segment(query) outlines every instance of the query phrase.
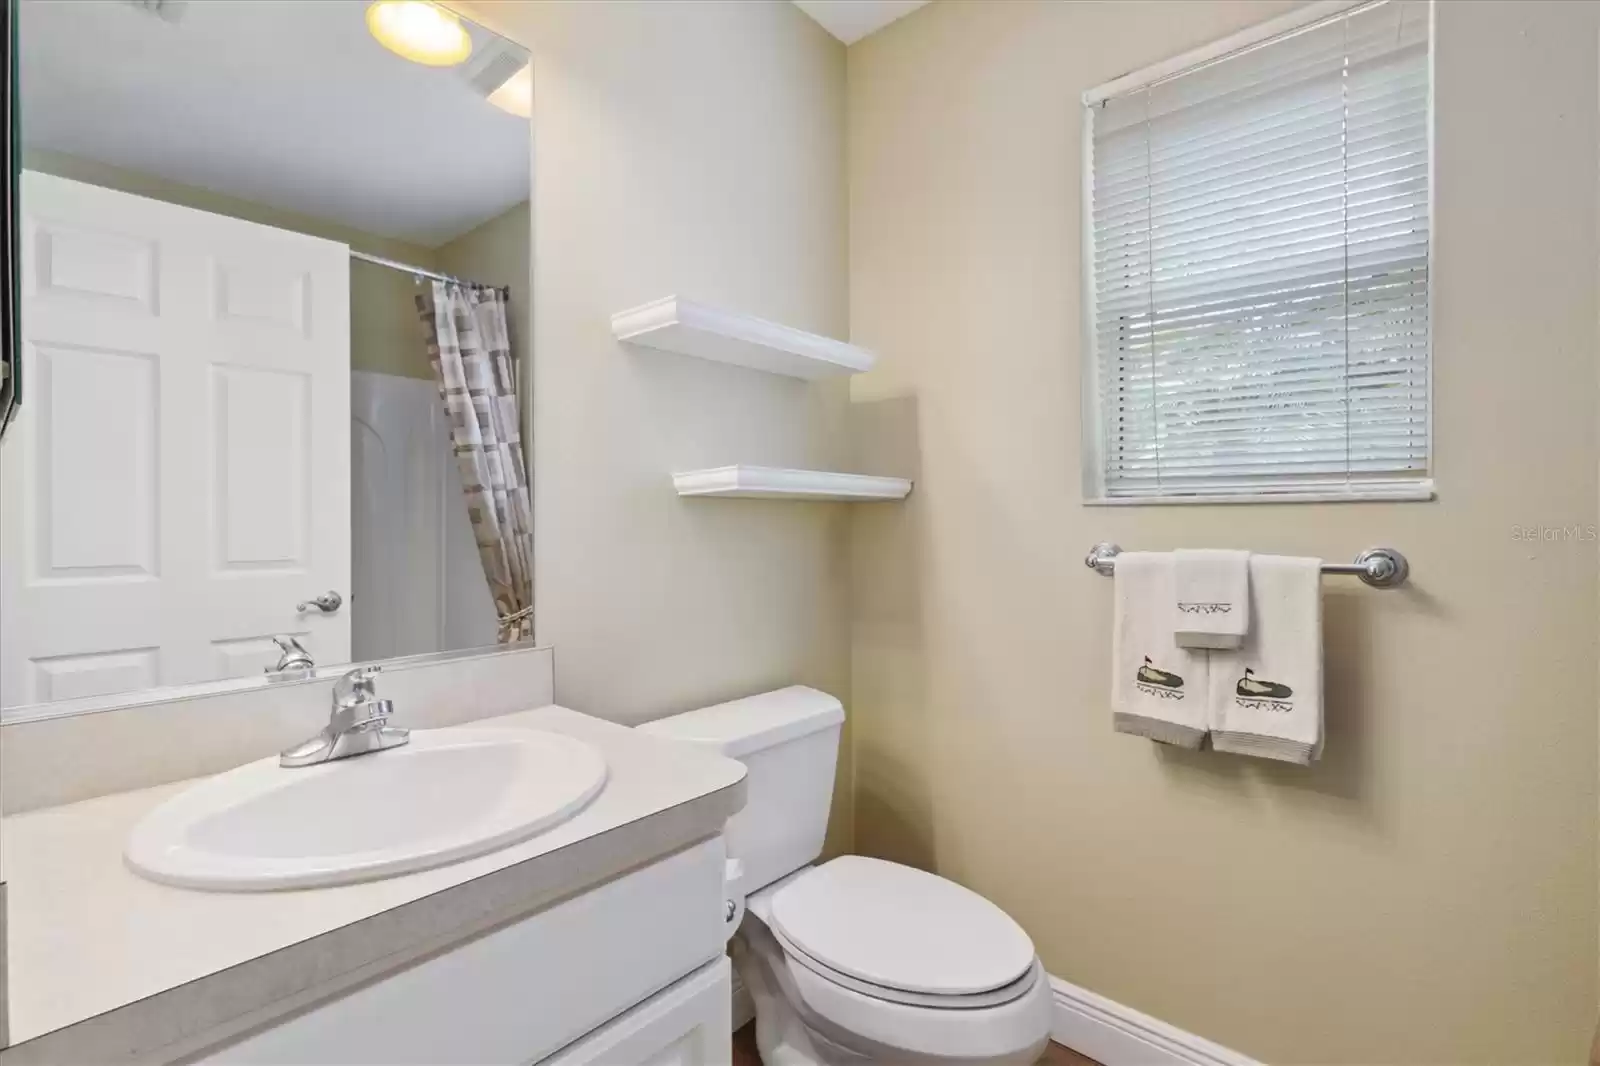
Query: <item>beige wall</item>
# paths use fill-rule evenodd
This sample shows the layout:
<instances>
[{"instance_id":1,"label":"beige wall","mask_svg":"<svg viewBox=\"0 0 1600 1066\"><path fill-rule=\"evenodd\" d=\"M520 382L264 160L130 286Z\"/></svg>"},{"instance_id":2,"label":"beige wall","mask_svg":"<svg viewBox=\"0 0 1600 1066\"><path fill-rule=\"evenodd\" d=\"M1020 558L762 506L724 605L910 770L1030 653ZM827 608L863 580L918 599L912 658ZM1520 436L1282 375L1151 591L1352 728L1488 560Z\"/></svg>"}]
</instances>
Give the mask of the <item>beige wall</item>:
<instances>
[{"instance_id":1,"label":"beige wall","mask_svg":"<svg viewBox=\"0 0 1600 1066\"><path fill-rule=\"evenodd\" d=\"M527 366L528 343L531 339L531 204L524 201L438 248L434 254L435 266L442 272L468 280L509 289L510 310L508 328L513 352L521 365Z\"/></svg>"},{"instance_id":2,"label":"beige wall","mask_svg":"<svg viewBox=\"0 0 1600 1066\"><path fill-rule=\"evenodd\" d=\"M433 376L427 356L426 337L415 302L418 289L415 279L407 273L352 259L350 276L351 310L351 370L370 371L431 380ZM433 257L427 249L415 248L413 253L388 256L414 266L433 268Z\"/></svg>"},{"instance_id":3,"label":"beige wall","mask_svg":"<svg viewBox=\"0 0 1600 1066\"><path fill-rule=\"evenodd\" d=\"M853 663L859 850L928 864L994 898L1028 927L1052 973L1270 1062L1524 1063L1580 1060L1596 1005L1597 561L1594 543L1514 544L1512 525L1596 523L1596 7L1577 3L1438 4L1435 313L1437 503L1085 508L1079 492L1080 91L1277 13L1282 3L1083 4L941 0L849 49L851 338L882 352L882 368L853 382L867 462L919 479L906 509L859 511L855 541ZM1083 569L1082 554L1100 539L1145 549L1218 544L1346 559L1368 544L1392 544L1410 553L1416 580L1407 592L1375 592L1344 580L1326 585L1327 754L1312 770L1168 749L1111 732L1107 707L1110 582Z\"/></svg>"},{"instance_id":4,"label":"beige wall","mask_svg":"<svg viewBox=\"0 0 1600 1066\"><path fill-rule=\"evenodd\" d=\"M275 208L156 176L57 152L28 150L23 157L26 168L137 195L344 243L355 249L422 267L434 267L434 252L412 243L373 235L341 224ZM416 287L409 275L353 259L350 280L351 306L351 368L416 377L431 377L413 295Z\"/></svg>"},{"instance_id":5,"label":"beige wall","mask_svg":"<svg viewBox=\"0 0 1600 1066\"><path fill-rule=\"evenodd\" d=\"M557 649L557 697L572 708L632 722L797 681L848 697L847 510L841 505L679 500L671 490L671 471L739 462L829 468L843 460L847 385L816 384L620 345L609 335L610 314L676 292L839 337L847 331L843 48L789 3L676 3L461 4L465 12L534 51L534 453L537 635ZM849 820L847 748L833 841L844 841Z\"/></svg>"}]
</instances>

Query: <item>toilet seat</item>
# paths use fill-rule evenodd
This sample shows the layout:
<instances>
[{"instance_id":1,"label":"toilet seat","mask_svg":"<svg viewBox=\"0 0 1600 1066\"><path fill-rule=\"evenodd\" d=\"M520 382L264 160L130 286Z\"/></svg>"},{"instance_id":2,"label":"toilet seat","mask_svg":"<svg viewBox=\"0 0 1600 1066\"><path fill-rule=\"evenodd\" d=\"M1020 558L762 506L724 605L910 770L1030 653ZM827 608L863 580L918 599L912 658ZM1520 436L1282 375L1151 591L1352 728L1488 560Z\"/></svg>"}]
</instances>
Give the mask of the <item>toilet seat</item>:
<instances>
[{"instance_id":1,"label":"toilet seat","mask_svg":"<svg viewBox=\"0 0 1600 1066\"><path fill-rule=\"evenodd\" d=\"M877 998L921 1006L989 1006L1022 996L1036 958L1033 945L1021 927L996 905L954 882L907 866L860 856L842 856L788 881L771 896L769 925L782 946L803 966L828 979Z\"/></svg>"}]
</instances>

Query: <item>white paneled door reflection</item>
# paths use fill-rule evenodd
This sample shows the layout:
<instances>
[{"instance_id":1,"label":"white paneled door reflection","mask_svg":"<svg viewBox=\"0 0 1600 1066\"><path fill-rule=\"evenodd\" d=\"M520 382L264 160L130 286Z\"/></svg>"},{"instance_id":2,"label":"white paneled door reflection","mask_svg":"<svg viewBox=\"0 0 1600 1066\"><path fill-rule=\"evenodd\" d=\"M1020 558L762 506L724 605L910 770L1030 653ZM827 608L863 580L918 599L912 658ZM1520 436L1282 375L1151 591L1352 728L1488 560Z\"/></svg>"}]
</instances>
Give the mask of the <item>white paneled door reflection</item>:
<instances>
[{"instance_id":1,"label":"white paneled door reflection","mask_svg":"<svg viewBox=\"0 0 1600 1066\"><path fill-rule=\"evenodd\" d=\"M321 662L346 662L350 652L349 614L298 613L296 604L328 589L350 590L348 249L340 244L31 172L22 182L22 350L29 389L17 422L0 447L0 705L8 706L256 673L275 658L271 634L296 633Z\"/></svg>"}]
</instances>

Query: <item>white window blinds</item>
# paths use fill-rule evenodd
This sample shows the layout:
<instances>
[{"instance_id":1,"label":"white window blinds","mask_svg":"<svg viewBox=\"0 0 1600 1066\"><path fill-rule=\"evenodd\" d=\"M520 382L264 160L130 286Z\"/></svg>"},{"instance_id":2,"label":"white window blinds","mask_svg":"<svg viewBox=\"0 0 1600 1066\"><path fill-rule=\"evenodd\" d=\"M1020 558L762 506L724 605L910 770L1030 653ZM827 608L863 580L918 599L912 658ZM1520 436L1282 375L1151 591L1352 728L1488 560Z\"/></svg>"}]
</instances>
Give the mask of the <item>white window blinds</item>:
<instances>
[{"instance_id":1,"label":"white window blinds","mask_svg":"<svg viewBox=\"0 0 1600 1066\"><path fill-rule=\"evenodd\" d=\"M1086 106L1092 144L1091 369L1098 403L1099 466L1090 492L1105 499L1426 495L1429 484L1429 23L1426 3L1388 0Z\"/></svg>"}]
</instances>

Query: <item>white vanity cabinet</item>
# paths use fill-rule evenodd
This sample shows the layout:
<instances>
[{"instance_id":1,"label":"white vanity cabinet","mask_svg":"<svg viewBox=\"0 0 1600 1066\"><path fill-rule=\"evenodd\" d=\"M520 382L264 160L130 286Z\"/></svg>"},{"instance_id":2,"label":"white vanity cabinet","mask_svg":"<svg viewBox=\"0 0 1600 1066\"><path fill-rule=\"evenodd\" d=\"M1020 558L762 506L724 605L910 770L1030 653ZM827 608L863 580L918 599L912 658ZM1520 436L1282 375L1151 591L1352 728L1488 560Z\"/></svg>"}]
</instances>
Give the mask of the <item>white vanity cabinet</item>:
<instances>
[{"instance_id":1,"label":"white vanity cabinet","mask_svg":"<svg viewBox=\"0 0 1600 1066\"><path fill-rule=\"evenodd\" d=\"M724 951L724 845L718 836L416 962L198 1056L206 1064L501 1064L558 1063L562 1066L699 1066L730 1061L731 977Z\"/></svg>"}]
</instances>

